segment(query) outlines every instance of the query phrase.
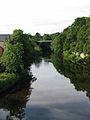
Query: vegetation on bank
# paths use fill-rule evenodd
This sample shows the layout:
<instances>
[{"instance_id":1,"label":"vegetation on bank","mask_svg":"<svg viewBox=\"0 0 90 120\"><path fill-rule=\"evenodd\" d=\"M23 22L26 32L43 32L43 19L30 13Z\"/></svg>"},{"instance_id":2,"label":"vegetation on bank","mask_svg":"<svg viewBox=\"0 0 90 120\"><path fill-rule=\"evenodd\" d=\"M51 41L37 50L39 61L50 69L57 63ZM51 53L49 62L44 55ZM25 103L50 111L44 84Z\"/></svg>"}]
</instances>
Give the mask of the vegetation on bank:
<instances>
[{"instance_id":1,"label":"vegetation on bank","mask_svg":"<svg viewBox=\"0 0 90 120\"><path fill-rule=\"evenodd\" d=\"M10 74L10 73L3 72L5 73L1 73L0 76L0 93L1 93L7 90L16 84L19 80L20 79L19 76L14 73Z\"/></svg>"},{"instance_id":2,"label":"vegetation on bank","mask_svg":"<svg viewBox=\"0 0 90 120\"><path fill-rule=\"evenodd\" d=\"M75 19L75 22L70 26L63 30L63 32L59 34L60 35L56 37L52 42L51 48L53 52L54 51L55 54L63 54L65 59L66 59L76 62L86 63L90 63L90 17L81 17L83 18L79 18Z\"/></svg>"},{"instance_id":3,"label":"vegetation on bank","mask_svg":"<svg viewBox=\"0 0 90 120\"><path fill-rule=\"evenodd\" d=\"M38 49L40 48L36 49L36 47L37 47L35 43L31 40L31 38L28 34L24 34L22 30L14 30L12 37L12 40L7 39L6 41L5 39L4 47L4 51L3 55L0 59L0 62L4 69L3 68L3 72L0 73L0 92L5 90L7 89L18 82L18 81L24 79L28 79L32 77L29 76L30 66L35 56L35 54L39 51Z\"/></svg>"}]
</instances>

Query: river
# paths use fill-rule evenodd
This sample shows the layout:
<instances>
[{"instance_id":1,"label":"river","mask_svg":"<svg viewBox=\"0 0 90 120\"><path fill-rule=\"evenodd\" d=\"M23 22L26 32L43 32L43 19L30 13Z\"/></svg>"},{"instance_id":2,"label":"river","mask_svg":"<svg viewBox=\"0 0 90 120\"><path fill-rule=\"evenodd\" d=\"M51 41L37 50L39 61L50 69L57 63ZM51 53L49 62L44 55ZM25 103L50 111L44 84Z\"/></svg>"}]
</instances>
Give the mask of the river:
<instances>
[{"instance_id":1,"label":"river","mask_svg":"<svg viewBox=\"0 0 90 120\"><path fill-rule=\"evenodd\" d=\"M71 68L70 64L69 64L62 62L61 63L65 64L61 66L60 61L55 61L55 56L52 56L52 61L48 58L42 58L31 65L31 71L33 75L36 79L34 82L25 84L25 86L20 88L17 90L0 97L0 120L90 120L90 74L86 72L86 74L84 73L84 69L75 67L72 64L72 68ZM65 67L65 66L69 65L69 67Z\"/></svg>"}]
</instances>

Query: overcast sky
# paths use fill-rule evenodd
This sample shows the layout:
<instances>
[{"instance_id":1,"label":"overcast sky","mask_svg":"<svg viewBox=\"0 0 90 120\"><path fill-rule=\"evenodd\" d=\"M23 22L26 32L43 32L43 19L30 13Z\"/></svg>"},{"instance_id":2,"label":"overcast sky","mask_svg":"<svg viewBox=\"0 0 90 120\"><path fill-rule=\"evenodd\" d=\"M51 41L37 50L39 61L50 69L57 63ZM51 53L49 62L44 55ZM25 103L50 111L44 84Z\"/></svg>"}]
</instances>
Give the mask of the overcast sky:
<instances>
[{"instance_id":1,"label":"overcast sky","mask_svg":"<svg viewBox=\"0 0 90 120\"><path fill-rule=\"evenodd\" d=\"M60 32L65 28L70 25L71 25L75 18L85 16L89 16L90 14L90 0L0 0L0 34L4 33L4 34L8 33L12 33L14 29L22 29L25 33L29 33L34 34L37 32L41 33L42 34L47 33L51 33Z\"/></svg>"}]
</instances>

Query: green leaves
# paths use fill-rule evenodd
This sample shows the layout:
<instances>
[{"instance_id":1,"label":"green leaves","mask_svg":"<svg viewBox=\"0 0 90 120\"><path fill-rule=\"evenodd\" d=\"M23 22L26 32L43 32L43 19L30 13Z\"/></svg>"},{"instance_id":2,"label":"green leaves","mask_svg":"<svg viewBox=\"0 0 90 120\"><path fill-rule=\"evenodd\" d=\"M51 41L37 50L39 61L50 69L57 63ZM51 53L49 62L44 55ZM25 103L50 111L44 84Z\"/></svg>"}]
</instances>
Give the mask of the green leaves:
<instances>
[{"instance_id":1,"label":"green leaves","mask_svg":"<svg viewBox=\"0 0 90 120\"><path fill-rule=\"evenodd\" d=\"M20 74L26 72L24 71L28 71L27 70L31 64L34 54L35 49L34 51L35 46L33 42L31 40L31 36L27 35L29 34L24 34L22 30L14 30L12 37L12 41L8 40L5 43L5 48L4 53L1 59L2 64L6 67L6 72L11 73L18 73Z\"/></svg>"},{"instance_id":2,"label":"green leaves","mask_svg":"<svg viewBox=\"0 0 90 120\"><path fill-rule=\"evenodd\" d=\"M81 17L83 18L79 18L75 19L75 22L70 26L65 29L64 30L60 35L60 36L55 38L52 42L52 46L51 47L54 52L55 53L59 52L60 54L61 52L65 53L66 50L70 55L71 57L73 53L73 57L74 56L76 55L76 57L77 57L77 53L79 58L81 53L83 53L85 56L86 57L88 58L90 54L90 17Z\"/></svg>"},{"instance_id":3,"label":"green leaves","mask_svg":"<svg viewBox=\"0 0 90 120\"><path fill-rule=\"evenodd\" d=\"M58 55L58 53L62 54L63 52L63 46L64 34L62 33L59 35L52 41L51 46L52 52L53 50L55 54L56 52Z\"/></svg>"},{"instance_id":4,"label":"green leaves","mask_svg":"<svg viewBox=\"0 0 90 120\"><path fill-rule=\"evenodd\" d=\"M21 42L23 39L23 31L19 29L17 29L13 31L13 33L12 38L14 43L17 42Z\"/></svg>"},{"instance_id":5,"label":"green leaves","mask_svg":"<svg viewBox=\"0 0 90 120\"><path fill-rule=\"evenodd\" d=\"M12 73L16 73L24 70L24 65L23 64L22 57L23 49L21 44L19 43L17 43L13 45L9 42L4 43L6 44L6 45L3 56L2 55L1 62L4 63L2 64L6 66L6 72Z\"/></svg>"}]
</instances>

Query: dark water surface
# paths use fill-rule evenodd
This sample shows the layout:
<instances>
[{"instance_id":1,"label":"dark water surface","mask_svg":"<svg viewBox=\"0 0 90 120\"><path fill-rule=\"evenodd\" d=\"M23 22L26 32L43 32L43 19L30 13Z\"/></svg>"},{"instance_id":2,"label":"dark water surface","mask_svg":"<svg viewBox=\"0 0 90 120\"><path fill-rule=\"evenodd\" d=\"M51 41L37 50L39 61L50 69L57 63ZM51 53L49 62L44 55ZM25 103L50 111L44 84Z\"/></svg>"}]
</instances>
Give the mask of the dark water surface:
<instances>
[{"instance_id":1,"label":"dark water surface","mask_svg":"<svg viewBox=\"0 0 90 120\"><path fill-rule=\"evenodd\" d=\"M31 84L32 83L27 83L25 86L18 90L3 96L4 97L0 97L0 120L90 120L90 75L86 69L72 65L63 61L59 61L55 59L55 56L52 56L53 65L51 61L52 60L44 59L44 58L39 61L36 61L31 67L32 73L37 79L36 81Z\"/></svg>"}]
</instances>

